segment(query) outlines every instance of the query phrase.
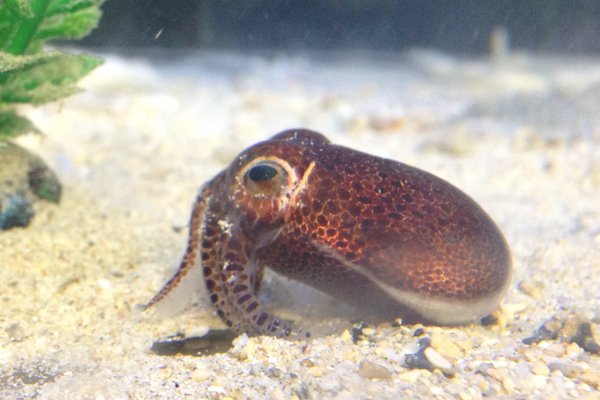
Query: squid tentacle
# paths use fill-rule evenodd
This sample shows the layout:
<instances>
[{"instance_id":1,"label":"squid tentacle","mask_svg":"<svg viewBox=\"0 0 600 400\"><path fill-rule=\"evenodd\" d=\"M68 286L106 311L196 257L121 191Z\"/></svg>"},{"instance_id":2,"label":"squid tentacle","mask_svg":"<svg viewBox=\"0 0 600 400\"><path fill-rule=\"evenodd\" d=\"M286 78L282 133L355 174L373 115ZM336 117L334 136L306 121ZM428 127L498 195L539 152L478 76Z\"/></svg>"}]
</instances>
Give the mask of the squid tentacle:
<instances>
[{"instance_id":1,"label":"squid tentacle","mask_svg":"<svg viewBox=\"0 0 600 400\"><path fill-rule=\"evenodd\" d=\"M203 236L203 231L205 227L203 222L207 213L208 203L212 195L212 191L209 185L204 185L194 203L193 210L190 218L189 227L189 235L185 253L176 272L162 288L144 307L145 310L167 297L171 291L179 285L184 277L188 274L190 270L196 266L200 253L200 246Z\"/></svg>"}]
</instances>

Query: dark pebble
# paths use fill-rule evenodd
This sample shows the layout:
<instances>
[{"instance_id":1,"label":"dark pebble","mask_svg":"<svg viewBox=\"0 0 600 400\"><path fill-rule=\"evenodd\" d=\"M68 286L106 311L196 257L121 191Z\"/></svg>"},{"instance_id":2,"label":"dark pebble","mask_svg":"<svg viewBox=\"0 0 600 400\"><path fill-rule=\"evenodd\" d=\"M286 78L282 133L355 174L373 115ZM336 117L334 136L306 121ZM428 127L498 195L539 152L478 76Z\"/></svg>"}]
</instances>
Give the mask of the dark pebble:
<instances>
[{"instance_id":1,"label":"dark pebble","mask_svg":"<svg viewBox=\"0 0 600 400\"><path fill-rule=\"evenodd\" d=\"M184 355L199 356L203 356L227 352L232 346L232 342L239 335L231 330L224 329L222 330L212 330L202 337L191 337L180 339L171 339L163 341L155 341L150 349L155 353L162 356Z\"/></svg>"},{"instance_id":2,"label":"dark pebble","mask_svg":"<svg viewBox=\"0 0 600 400\"><path fill-rule=\"evenodd\" d=\"M28 225L34 214L32 205L29 201L19 194L13 194L12 196L4 198L0 197L0 229L5 230L17 227L24 227Z\"/></svg>"},{"instance_id":3,"label":"dark pebble","mask_svg":"<svg viewBox=\"0 0 600 400\"><path fill-rule=\"evenodd\" d=\"M436 368L429 360L424 353L426 348L431 347L430 338L426 337L419 340L418 343L419 348L417 352L413 354L409 354L405 355L405 364L408 368L413 369L424 369L432 371Z\"/></svg>"},{"instance_id":4,"label":"dark pebble","mask_svg":"<svg viewBox=\"0 0 600 400\"><path fill-rule=\"evenodd\" d=\"M538 343L544 340L556 340L569 343L575 343L581 347L584 351L595 354L600 354L600 346L595 341L590 322L584 320L579 316L571 314L557 314L542 324L533 335L522 340L523 343L529 345Z\"/></svg>"},{"instance_id":5,"label":"dark pebble","mask_svg":"<svg viewBox=\"0 0 600 400\"><path fill-rule=\"evenodd\" d=\"M0 229L4 230L16 227L24 227L29 224L34 214L34 203L41 200L58 203L62 192L61 186L56 176L49 168L42 159L25 149L13 143L0 140Z\"/></svg>"},{"instance_id":6,"label":"dark pebble","mask_svg":"<svg viewBox=\"0 0 600 400\"><path fill-rule=\"evenodd\" d=\"M489 326L493 325L497 323L498 319L496 316L489 314L481 319L480 321L483 326Z\"/></svg>"},{"instance_id":7,"label":"dark pebble","mask_svg":"<svg viewBox=\"0 0 600 400\"><path fill-rule=\"evenodd\" d=\"M355 344L362 338L362 335L363 329L367 327L367 325L365 322L361 321L358 326L353 327L351 333L351 339L354 345Z\"/></svg>"}]
</instances>

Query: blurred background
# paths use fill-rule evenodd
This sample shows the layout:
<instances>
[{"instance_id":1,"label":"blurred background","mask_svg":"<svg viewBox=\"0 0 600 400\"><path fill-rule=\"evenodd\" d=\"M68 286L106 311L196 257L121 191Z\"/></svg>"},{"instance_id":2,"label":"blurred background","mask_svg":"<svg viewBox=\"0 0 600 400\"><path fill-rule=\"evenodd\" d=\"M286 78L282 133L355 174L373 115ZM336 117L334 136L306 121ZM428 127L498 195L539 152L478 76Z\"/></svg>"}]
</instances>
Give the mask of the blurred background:
<instances>
[{"instance_id":1,"label":"blurred background","mask_svg":"<svg viewBox=\"0 0 600 400\"><path fill-rule=\"evenodd\" d=\"M495 1L417 0L401 1L379 0L302 0L282 0L278 1L250 0L107 0L103 7L104 14L99 28L82 42L86 46L113 50L150 47L174 48L265 49L366 49L384 51L398 51L411 47L431 47L448 52L474 54L488 51L490 33L501 26L510 36L511 47L525 50L575 53L600 51L600 0L503 0Z\"/></svg>"}]
</instances>

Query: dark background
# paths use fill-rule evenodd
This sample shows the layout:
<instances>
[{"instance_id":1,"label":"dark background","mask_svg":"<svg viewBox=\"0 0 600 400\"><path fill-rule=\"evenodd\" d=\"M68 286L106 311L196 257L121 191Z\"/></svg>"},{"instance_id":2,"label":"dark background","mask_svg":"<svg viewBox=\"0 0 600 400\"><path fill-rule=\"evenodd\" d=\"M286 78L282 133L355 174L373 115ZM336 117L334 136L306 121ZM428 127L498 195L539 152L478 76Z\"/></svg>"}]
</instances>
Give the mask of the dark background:
<instances>
[{"instance_id":1,"label":"dark background","mask_svg":"<svg viewBox=\"0 0 600 400\"><path fill-rule=\"evenodd\" d=\"M382 51L396 51L416 46L431 47L450 52L475 53L487 51L490 31L501 25L509 32L512 47L536 51L571 52L600 52L600 0L502 0L498 1L416 0L405 1L363 0L332 1L298 0L265 1L260 0L108 0L103 6L104 14L98 29L82 42L87 46L117 49L124 49L151 47L176 48L265 49L370 49Z\"/></svg>"}]
</instances>

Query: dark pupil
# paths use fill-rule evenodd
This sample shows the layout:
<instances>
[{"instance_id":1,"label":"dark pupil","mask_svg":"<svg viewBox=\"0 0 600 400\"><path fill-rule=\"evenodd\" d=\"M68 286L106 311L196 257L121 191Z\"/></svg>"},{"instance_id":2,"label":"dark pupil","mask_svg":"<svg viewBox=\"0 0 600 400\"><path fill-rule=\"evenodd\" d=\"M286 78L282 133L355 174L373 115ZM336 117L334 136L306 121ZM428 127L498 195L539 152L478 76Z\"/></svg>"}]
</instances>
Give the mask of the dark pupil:
<instances>
[{"instance_id":1,"label":"dark pupil","mask_svg":"<svg viewBox=\"0 0 600 400\"><path fill-rule=\"evenodd\" d=\"M256 182L267 181L273 178L277 174L277 170L273 167L269 165L258 165L251 168L248 175L251 180Z\"/></svg>"}]
</instances>

